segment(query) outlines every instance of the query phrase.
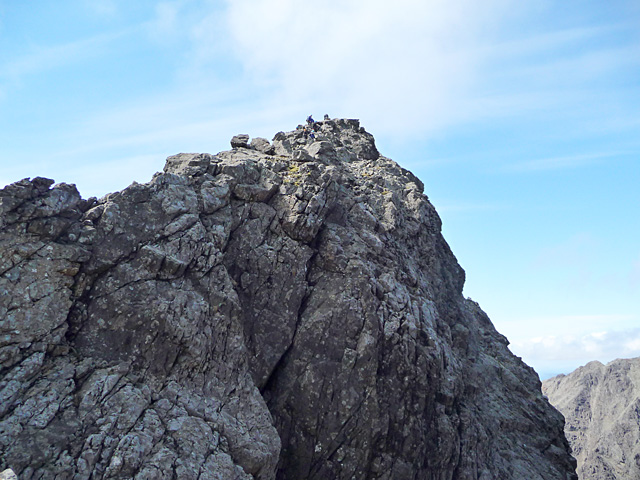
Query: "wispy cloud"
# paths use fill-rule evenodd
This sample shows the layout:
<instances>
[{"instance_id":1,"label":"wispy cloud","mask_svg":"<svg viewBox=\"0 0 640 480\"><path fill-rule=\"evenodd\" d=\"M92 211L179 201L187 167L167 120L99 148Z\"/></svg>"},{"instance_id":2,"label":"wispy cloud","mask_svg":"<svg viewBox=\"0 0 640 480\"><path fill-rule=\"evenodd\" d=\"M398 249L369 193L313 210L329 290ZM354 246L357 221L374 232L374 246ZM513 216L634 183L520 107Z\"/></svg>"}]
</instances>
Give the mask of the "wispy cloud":
<instances>
[{"instance_id":1,"label":"wispy cloud","mask_svg":"<svg viewBox=\"0 0 640 480\"><path fill-rule=\"evenodd\" d=\"M61 152L61 156L117 148L152 148L159 145L176 144L182 143L184 149L195 143L221 149L229 146L228 141L233 134L241 133L236 129L248 129L247 133L253 136L268 136L282 128L282 117L290 114L290 107L282 106L278 109L268 106L244 102L242 85L225 86L216 89L200 90L195 94L187 89L166 94L160 102L156 96L140 99L127 105L100 112L85 120L82 126L69 134L69 144L76 137L88 138L88 141L67 151Z\"/></svg>"},{"instance_id":2,"label":"wispy cloud","mask_svg":"<svg viewBox=\"0 0 640 480\"><path fill-rule=\"evenodd\" d=\"M82 4L85 9L90 12L101 17L106 17L108 18L113 17L117 14L118 10L118 6L115 0L82 0Z\"/></svg>"},{"instance_id":3,"label":"wispy cloud","mask_svg":"<svg viewBox=\"0 0 640 480\"><path fill-rule=\"evenodd\" d=\"M611 239L604 233L600 235L593 232L584 231L572 235L559 242L541 248L536 255L532 256L529 264L532 274L544 274L548 279L548 283L555 285L556 291L572 295L580 291L584 295L615 295L623 299L640 293L640 259L635 248L623 247L621 241L617 248L611 248Z\"/></svg>"},{"instance_id":4,"label":"wispy cloud","mask_svg":"<svg viewBox=\"0 0 640 480\"><path fill-rule=\"evenodd\" d=\"M620 149L630 149L637 152L638 143L620 143L620 129L631 130L638 125L636 83L640 68L640 42L633 22L602 18L588 26L554 29L552 23L525 33L515 32L503 33L492 41L485 42L478 47L478 62L474 84L468 94L465 108L469 124L502 121L508 125L526 126L531 131L521 139L533 145L542 145L555 135L562 149L577 142L587 146L595 138L602 139L611 134L616 133L616 141L610 144L610 151L571 151L563 155L551 155L505 167L505 171L522 172L546 172L552 170L580 168L602 163L613 156L631 154ZM536 138L541 132L546 138ZM530 4L523 2L521 8Z\"/></svg>"},{"instance_id":5,"label":"wispy cloud","mask_svg":"<svg viewBox=\"0 0 640 480\"><path fill-rule=\"evenodd\" d=\"M624 330L601 330L584 333L577 331L573 334L557 335L547 335L513 341L510 346L511 350L540 372L559 372L568 373L574 369L591 361L596 360L606 363L617 358L628 358L640 356L640 328L633 328Z\"/></svg>"},{"instance_id":6,"label":"wispy cloud","mask_svg":"<svg viewBox=\"0 0 640 480\"><path fill-rule=\"evenodd\" d=\"M465 114L465 102L476 71L477 59L474 54L479 32L490 23L486 10L499 17L504 6L502 2L492 1L482 6L470 1L450 2L419 2L403 0L391 3L377 0L365 3L357 1L309 3L281 0L275 9L273 3L265 0L242 0L229 3L228 16L230 33L237 56L255 81L271 87L282 102L312 101L323 110L341 111L342 115L358 115L372 120L375 125L401 133L437 128L449 124Z\"/></svg>"},{"instance_id":7,"label":"wispy cloud","mask_svg":"<svg viewBox=\"0 0 640 480\"><path fill-rule=\"evenodd\" d=\"M111 109L96 112L74 128L59 132L56 136L54 148L49 148L39 161L17 162L3 167L0 186L26 177L45 176L61 181L76 183L83 196L100 196L124 187L133 180L148 181L153 173L162 169L166 157L179 152L208 152L213 153L230 148L229 140L237 133L247 133L254 137L261 136L270 138L275 132L291 127L292 107L285 105L275 109L271 106L249 104L242 106L242 88L239 86L204 92L197 96L183 90L167 95L161 101L154 95L124 105L116 105Z\"/></svg>"},{"instance_id":8,"label":"wispy cloud","mask_svg":"<svg viewBox=\"0 0 640 480\"><path fill-rule=\"evenodd\" d=\"M592 26L564 28L510 38L509 41L497 41L486 54L489 56L503 60L508 57L519 59L525 57L538 56L543 52L548 54L549 51L572 47L579 45L586 40L606 34L619 27L606 25L608 26Z\"/></svg>"},{"instance_id":9,"label":"wispy cloud","mask_svg":"<svg viewBox=\"0 0 640 480\"><path fill-rule=\"evenodd\" d=\"M232 48L250 76L263 85L270 85L283 101L293 102L314 99L319 103L354 111L373 119L375 125L400 134L440 130L455 124L480 122L495 117L521 117L534 111L561 116L591 102L599 86L597 80L638 66L638 45L631 40L621 45L609 46L608 37L630 28L625 25L612 24L554 29L546 26L527 36L505 27L504 23L530 8L533 4L493 1L479 6L474 2L419 2L403 0L391 3L375 0L366 3L347 1L337 6L332 2L312 4L281 0L276 8L267 0L240 0L228 3L227 18ZM564 165L584 164L585 158L564 158ZM541 163L528 168L550 168Z\"/></svg>"},{"instance_id":10,"label":"wispy cloud","mask_svg":"<svg viewBox=\"0 0 640 480\"><path fill-rule=\"evenodd\" d=\"M611 38L616 38L619 42L620 36L633 29L630 25L618 23L544 31L530 36L517 36L506 41L496 41L484 54L488 62L498 62L504 66L495 72L494 78L501 76L526 79L530 82L548 83L549 81L562 82L578 78L586 79L602 76L621 68L637 67L640 63L637 55L640 45L632 40L627 43L611 45Z\"/></svg>"},{"instance_id":11,"label":"wispy cloud","mask_svg":"<svg viewBox=\"0 0 640 480\"><path fill-rule=\"evenodd\" d=\"M561 265L573 268L583 266L589 263L589 259L594 257L596 253L601 247L601 241L592 234L586 232L582 232L573 235L554 245L543 248L533 261L534 268L544 268Z\"/></svg>"},{"instance_id":12,"label":"wispy cloud","mask_svg":"<svg viewBox=\"0 0 640 480\"><path fill-rule=\"evenodd\" d=\"M102 34L62 44L43 46L36 45L32 46L29 52L0 64L0 78L5 82L19 83L21 78L26 75L31 75L66 66L73 63L79 63L88 58L100 55L107 46L115 40L121 38L130 33L131 29Z\"/></svg>"},{"instance_id":13,"label":"wispy cloud","mask_svg":"<svg viewBox=\"0 0 640 480\"><path fill-rule=\"evenodd\" d=\"M629 282L632 289L636 289L640 288L640 254L632 263L629 275Z\"/></svg>"},{"instance_id":14,"label":"wispy cloud","mask_svg":"<svg viewBox=\"0 0 640 480\"><path fill-rule=\"evenodd\" d=\"M503 170L509 172L527 173L534 172L541 172L555 170L573 169L587 167L631 155L631 152L600 152L602 153L579 154L575 155L551 157L535 159L506 165Z\"/></svg>"},{"instance_id":15,"label":"wispy cloud","mask_svg":"<svg viewBox=\"0 0 640 480\"><path fill-rule=\"evenodd\" d=\"M167 44L173 42L179 37L188 36L189 26L188 22L193 21L193 19L187 17L185 10L185 1L166 1L158 2L154 7L154 13L152 18L145 23L145 28L149 36L155 41L163 44Z\"/></svg>"},{"instance_id":16,"label":"wispy cloud","mask_svg":"<svg viewBox=\"0 0 640 480\"><path fill-rule=\"evenodd\" d=\"M514 209L513 205L509 205L497 203L445 203L437 205L437 210L441 213L445 212L458 213L496 212Z\"/></svg>"},{"instance_id":17,"label":"wispy cloud","mask_svg":"<svg viewBox=\"0 0 640 480\"><path fill-rule=\"evenodd\" d=\"M545 336L545 332L552 332L553 336L568 337L578 335L586 335L590 332L631 330L636 327L639 314L593 314L554 315L520 316L512 318L505 322L496 323L499 330L514 342L525 341L531 339Z\"/></svg>"},{"instance_id":18,"label":"wispy cloud","mask_svg":"<svg viewBox=\"0 0 640 480\"><path fill-rule=\"evenodd\" d=\"M495 323L498 330L509 338L511 351L521 357L544 377L559 373L568 373L576 368L593 360L598 360L605 363L616 358L640 356L640 312L628 314L552 315L513 318L507 322Z\"/></svg>"}]
</instances>

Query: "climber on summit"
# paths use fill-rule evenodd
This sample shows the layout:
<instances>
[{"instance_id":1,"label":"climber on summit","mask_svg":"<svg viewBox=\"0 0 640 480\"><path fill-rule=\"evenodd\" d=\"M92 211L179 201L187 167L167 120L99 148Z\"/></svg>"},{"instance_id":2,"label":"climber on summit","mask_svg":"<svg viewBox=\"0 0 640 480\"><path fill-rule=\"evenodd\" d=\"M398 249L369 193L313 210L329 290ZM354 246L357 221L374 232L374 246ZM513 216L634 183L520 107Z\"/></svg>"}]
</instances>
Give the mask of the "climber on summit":
<instances>
[{"instance_id":1,"label":"climber on summit","mask_svg":"<svg viewBox=\"0 0 640 480\"><path fill-rule=\"evenodd\" d=\"M328 114L324 114L324 121L326 121L330 120L330 118Z\"/></svg>"},{"instance_id":2,"label":"climber on summit","mask_svg":"<svg viewBox=\"0 0 640 480\"><path fill-rule=\"evenodd\" d=\"M311 127L315 122L311 115L309 115L306 120L307 124Z\"/></svg>"}]
</instances>

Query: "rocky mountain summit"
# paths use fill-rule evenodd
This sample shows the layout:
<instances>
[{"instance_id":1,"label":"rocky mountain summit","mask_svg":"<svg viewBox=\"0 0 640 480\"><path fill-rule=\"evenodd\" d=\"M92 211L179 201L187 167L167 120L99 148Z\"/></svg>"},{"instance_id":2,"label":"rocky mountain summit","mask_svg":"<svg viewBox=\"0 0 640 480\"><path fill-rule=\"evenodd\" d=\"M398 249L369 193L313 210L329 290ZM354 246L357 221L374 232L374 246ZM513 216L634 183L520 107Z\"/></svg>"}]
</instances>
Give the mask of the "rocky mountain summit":
<instances>
[{"instance_id":1,"label":"rocky mountain summit","mask_svg":"<svg viewBox=\"0 0 640 480\"><path fill-rule=\"evenodd\" d=\"M0 190L0 470L12 468L20 479L322 479L529 480L575 479L575 464L564 436L562 416L543 398L536 373L508 350L508 343L474 301L462 297L464 274L442 236L440 218L424 194L421 180L378 152L373 138L354 119L317 122L314 137L302 129L276 134L272 142L236 135L231 150L215 154L180 154L168 158L163 173L98 200L81 198L74 186L42 178L25 179Z\"/></svg>"},{"instance_id":2,"label":"rocky mountain summit","mask_svg":"<svg viewBox=\"0 0 640 480\"><path fill-rule=\"evenodd\" d=\"M616 360L605 365L595 360L567 375L560 375L543 382L543 391L548 397L550 401L566 418L565 433L570 443L578 463L578 475L581 480L636 480L640 478L640 358Z\"/></svg>"}]
</instances>

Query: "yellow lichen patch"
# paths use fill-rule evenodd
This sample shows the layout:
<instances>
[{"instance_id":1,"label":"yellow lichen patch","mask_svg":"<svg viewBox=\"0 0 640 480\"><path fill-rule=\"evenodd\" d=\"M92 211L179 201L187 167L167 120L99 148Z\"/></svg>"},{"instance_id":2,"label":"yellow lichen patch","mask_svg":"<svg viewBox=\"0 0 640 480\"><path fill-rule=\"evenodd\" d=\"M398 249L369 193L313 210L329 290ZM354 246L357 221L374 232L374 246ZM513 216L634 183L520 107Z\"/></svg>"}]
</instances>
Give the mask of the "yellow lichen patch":
<instances>
[{"instance_id":1,"label":"yellow lichen patch","mask_svg":"<svg viewBox=\"0 0 640 480\"><path fill-rule=\"evenodd\" d=\"M299 185L300 183L299 179L301 176L300 168L298 164L290 163L286 170L285 169L284 173L288 174L284 176L283 181L286 183L292 183L295 185Z\"/></svg>"},{"instance_id":2,"label":"yellow lichen patch","mask_svg":"<svg viewBox=\"0 0 640 480\"><path fill-rule=\"evenodd\" d=\"M299 174L299 170L300 170L299 166L296 164L290 164L288 168L287 169L289 173L294 174Z\"/></svg>"}]
</instances>

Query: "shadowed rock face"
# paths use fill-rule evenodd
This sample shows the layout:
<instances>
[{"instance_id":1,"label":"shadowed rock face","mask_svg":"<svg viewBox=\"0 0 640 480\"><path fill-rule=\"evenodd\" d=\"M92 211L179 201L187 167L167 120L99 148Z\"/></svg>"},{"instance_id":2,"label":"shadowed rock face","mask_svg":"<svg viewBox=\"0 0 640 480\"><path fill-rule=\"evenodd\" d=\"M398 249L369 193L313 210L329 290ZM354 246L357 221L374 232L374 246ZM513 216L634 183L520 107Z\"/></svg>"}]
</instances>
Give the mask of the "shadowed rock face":
<instances>
[{"instance_id":1,"label":"shadowed rock face","mask_svg":"<svg viewBox=\"0 0 640 480\"><path fill-rule=\"evenodd\" d=\"M237 141L233 150L216 154L179 154L168 159L164 170L145 185L136 184L101 199L82 200L73 186L39 178L21 181L0 191L0 469L12 468L21 480L38 478L323 479L574 479L574 461L569 454L561 416L543 399L537 374L509 352L506 339L498 333L476 303L462 297L464 274L440 233L440 220L417 178L377 152L373 138L354 120L322 121L312 144L301 130L275 135L273 143Z\"/></svg>"},{"instance_id":2,"label":"shadowed rock face","mask_svg":"<svg viewBox=\"0 0 640 480\"><path fill-rule=\"evenodd\" d=\"M615 360L605 366L595 360L567 375L560 375L543 382L543 392L548 396L550 401L566 418L565 432L578 463L578 472L580 480L637 480L640 476L640 358Z\"/></svg>"}]
</instances>

